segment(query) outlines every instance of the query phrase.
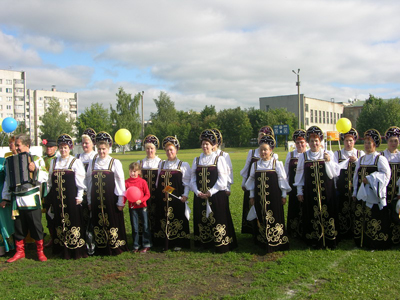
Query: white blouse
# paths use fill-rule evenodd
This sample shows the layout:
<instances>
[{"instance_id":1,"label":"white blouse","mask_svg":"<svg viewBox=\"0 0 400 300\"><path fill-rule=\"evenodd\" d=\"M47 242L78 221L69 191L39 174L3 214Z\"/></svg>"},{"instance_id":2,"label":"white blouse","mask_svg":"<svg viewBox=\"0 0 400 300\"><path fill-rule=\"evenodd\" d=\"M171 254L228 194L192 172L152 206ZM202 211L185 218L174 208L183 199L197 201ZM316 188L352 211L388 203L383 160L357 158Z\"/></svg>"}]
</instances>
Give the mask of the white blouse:
<instances>
[{"instance_id":1,"label":"white blouse","mask_svg":"<svg viewBox=\"0 0 400 300\"><path fill-rule=\"evenodd\" d=\"M275 169L277 174L279 187L282 193L282 198L286 198L287 193L291 191L291 188L287 180L287 176L282 162L279 161L272 158L268 160L261 160L257 161L257 170L270 170L273 168L273 164L274 160L276 161L275 165ZM255 169L254 164L251 167L249 178L247 180L245 185L246 189L250 191L250 198L254 198L255 182Z\"/></svg>"},{"instance_id":2,"label":"white blouse","mask_svg":"<svg viewBox=\"0 0 400 300\"><path fill-rule=\"evenodd\" d=\"M225 158L219 155L217 164L218 176L217 180L213 187L209 191L211 196L215 194L220 191L224 191L227 190L228 181L229 181L228 167ZM197 196L200 192L197 188L196 176L197 162L197 157L195 157L193 161L191 173L191 177L190 188ZM217 152L214 152L206 156L204 153L200 153L199 165L206 166L213 165L217 156Z\"/></svg>"},{"instance_id":3,"label":"white blouse","mask_svg":"<svg viewBox=\"0 0 400 300\"><path fill-rule=\"evenodd\" d=\"M190 186L191 172L189 163L185 162L182 162L182 166L181 164L180 170L182 173L182 183L184 187L184 192L181 196L189 197L188 196L190 190ZM161 163L158 168L158 175L156 183L156 186L158 186L159 179L161 168L164 162L165 162L163 169L166 170L177 170L179 165L180 161L177 157L176 159L172 161L166 160Z\"/></svg>"},{"instance_id":4,"label":"white blouse","mask_svg":"<svg viewBox=\"0 0 400 300\"><path fill-rule=\"evenodd\" d=\"M150 159L146 157L142 160L139 160L138 163L139 163L143 162L142 167L144 169L158 169L159 167L159 165L162 160L157 156L153 157L155 158Z\"/></svg>"},{"instance_id":5,"label":"white blouse","mask_svg":"<svg viewBox=\"0 0 400 300\"><path fill-rule=\"evenodd\" d=\"M230 186L234 183L233 176L233 169L232 164L229 153L223 151L223 155L221 155L225 158L227 165L228 169L227 171L229 175L229 179L228 183L227 190L230 191ZM223 150L217 149L216 152L218 156L219 156L222 151Z\"/></svg>"},{"instance_id":6,"label":"white blouse","mask_svg":"<svg viewBox=\"0 0 400 300\"><path fill-rule=\"evenodd\" d=\"M396 152L392 153L387 149L386 148L383 152L384 157L388 160L388 162L396 163L400 162L400 152L398 151L394 151Z\"/></svg>"},{"instance_id":7,"label":"white blouse","mask_svg":"<svg viewBox=\"0 0 400 300\"><path fill-rule=\"evenodd\" d=\"M76 159L71 168L75 175L75 183L77 187L77 194L76 199L82 200L84 190L86 189L85 180L86 175L84 166L82 162L78 159ZM74 158L73 156L68 156L68 158L63 158L60 156L55 159L55 165L53 160L50 164L49 173L48 186L50 190L52 186L52 175L54 170L58 170L67 169Z\"/></svg>"},{"instance_id":8,"label":"white blouse","mask_svg":"<svg viewBox=\"0 0 400 300\"><path fill-rule=\"evenodd\" d=\"M338 164L334 160L334 156L333 152L322 149L316 152L311 151L311 149L305 152L308 159L313 161L318 160L324 160L324 153L328 153L330 157L330 161L325 162L325 168L326 172L334 177L338 177L340 173L340 168ZM304 177L304 155L300 155L298 161L295 178L294 186L297 186L297 195L303 195Z\"/></svg>"},{"instance_id":9,"label":"white blouse","mask_svg":"<svg viewBox=\"0 0 400 300\"><path fill-rule=\"evenodd\" d=\"M345 160L350 158L352 156L356 157L358 161L359 158L357 156L357 149L353 148L353 150L349 151L342 149L340 150L341 154L341 158ZM334 159L336 163L339 163L339 157L337 151L335 151L334 154ZM364 151L360 150L360 157L364 155L365 155Z\"/></svg>"},{"instance_id":10,"label":"white blouse","mask_svg":"<svg viewBox=\"0 0 400 300\"><path fill-rule=\"evenodd\" d=\"M88 163L93 160L94 156L98 153L94 151L90 151L92 152L86 153L84 152L80 154L78 154L74 157L77 157L83 164ZM78 157L79 155L79 159Z\"/></svg>"},{"instance_id":11,"label":"white blouse","mask_svg":"<svg viewBox=\"0 0 400 300\"><path fill-rule=\"evenodd\" d=\"M115 183L114 194L118 196L117 206L124 206L125 182L124 171L121 162L117 159L115 159L110 171L114 172L114 179ZM92 170L108 170L109 165L112 158L111 156L107 155L104 159L97 157L93 166L93 160L89 162L89 164L86 176L87 188L87 197L88 203L90 206L91 202L92 176Z\"/></svg>"}]
</instances>

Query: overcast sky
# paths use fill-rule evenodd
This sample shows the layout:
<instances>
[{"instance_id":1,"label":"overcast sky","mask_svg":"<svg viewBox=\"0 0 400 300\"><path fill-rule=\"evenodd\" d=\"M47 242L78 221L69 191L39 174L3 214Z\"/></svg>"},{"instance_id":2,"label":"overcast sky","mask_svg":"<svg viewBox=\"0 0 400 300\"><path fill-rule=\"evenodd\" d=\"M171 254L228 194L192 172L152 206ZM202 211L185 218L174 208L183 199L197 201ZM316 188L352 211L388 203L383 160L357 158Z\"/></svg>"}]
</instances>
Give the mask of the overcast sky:
<instances>
[{"instance_id":1,"label":"overcast sky","mask_svg":"<svg viewBox=\"0 0 400 300\"><path fill-rule=\"evenodd\" d=\"M81 0L77 1L3 0L0 12L0 69L26 70L28 88L49 90L53 84L59 91L78 92L80 113L93 102L100 102L106 107L115 103L117 89L121 86L129 93L144 91L145 119L156 110L153 100L162 90L169 94L178 110L202 110L205 105L215 105L217 109L259 107L259 97L293 94L297 94L295 70L300 69L301 92L310 97L341 102L356 98L364 100L370 94L384 98L400 97L400 83L400 1L359 1L347 0L241 1L233 0L225 1L211 0L119 1Z\"/></svg>"}]
</instances>

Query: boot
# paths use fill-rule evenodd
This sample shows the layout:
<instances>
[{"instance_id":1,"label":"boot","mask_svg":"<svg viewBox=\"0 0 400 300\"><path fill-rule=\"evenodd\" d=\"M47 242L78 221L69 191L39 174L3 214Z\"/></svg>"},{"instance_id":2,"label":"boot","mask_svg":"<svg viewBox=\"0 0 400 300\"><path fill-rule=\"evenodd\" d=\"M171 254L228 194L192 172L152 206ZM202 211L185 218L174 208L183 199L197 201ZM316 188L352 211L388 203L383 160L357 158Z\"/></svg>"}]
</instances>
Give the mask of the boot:
<instances>
[{"instance_id":1,"label":"boot","mask_svg":"<svg viewBox=\"0 0 400 300\"><path fill-rule=\"evenodd\" d=\"M43 246L43 239L41 240L35 241L37 249L37 253L39 261L47 261L47 257L45 255L43 251L44 247Z\"/></svg>"},{"instance_id":2,"label":"boot","mask_svg":"<svg viewBox=\"0 0 400 300\"><path fill-rule=\"evenodd\" d=\"M11 258L6 261L9 263L11 263L23 258L25 258L25 247L24 240L16 240L15 243L16 247L16 251L15 255Z\"/></svg>"},{"instance_id":3,"label":"boot","mask_svg":"<svg viewBox=\"0 0 400 300\"><path fill-rule=\"evenodd\" d=\"M50 229L49 227L50 239L44 246L44 248L48 248L52 246L53 245L54 231L51 227Z\"/></svg>"}]
</instances>

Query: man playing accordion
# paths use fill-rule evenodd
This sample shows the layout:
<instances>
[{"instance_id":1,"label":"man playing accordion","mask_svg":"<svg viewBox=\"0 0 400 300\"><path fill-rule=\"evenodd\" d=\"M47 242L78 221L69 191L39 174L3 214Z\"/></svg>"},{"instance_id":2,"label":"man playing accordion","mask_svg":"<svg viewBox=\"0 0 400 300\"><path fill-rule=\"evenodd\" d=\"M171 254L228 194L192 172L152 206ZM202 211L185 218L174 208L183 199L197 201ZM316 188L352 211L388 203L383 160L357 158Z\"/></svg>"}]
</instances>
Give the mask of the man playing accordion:
<instances>
[{"instance_id":1,"label":"man playing accordion","mask_svg":"<svg viewBox=\"0 0 400 300\"><path fill-rule=\"evenodd\" d=\"M11 160L7 161L5 166L6 170L6 179L3 190L2 195L3 200L0 204L0 209L4 208L6 204L11 204L13 208L13 217L15 217L15 236L16 251L15 255L6 262L10 263L25 257L25 248L24 239L29 232L36 244L38 257L39 261L46 261L47 259L43 252L43 227L41 221L41 211L40 188L41 183L48 181L48 173L45 167L45 163L41 157L29 154L31 142L29 136L22 134L16 136L15 143L18 155L24 153L28 153L28 157L33 161L18 165L11 166ZM27 183L21 182L15 186L11 186L10 182L19 181L9 178L15 174L21 174L26 172L28 172L31 178ZM10 157L14 162L18 160Z\"/></svg>"}]
</instances>

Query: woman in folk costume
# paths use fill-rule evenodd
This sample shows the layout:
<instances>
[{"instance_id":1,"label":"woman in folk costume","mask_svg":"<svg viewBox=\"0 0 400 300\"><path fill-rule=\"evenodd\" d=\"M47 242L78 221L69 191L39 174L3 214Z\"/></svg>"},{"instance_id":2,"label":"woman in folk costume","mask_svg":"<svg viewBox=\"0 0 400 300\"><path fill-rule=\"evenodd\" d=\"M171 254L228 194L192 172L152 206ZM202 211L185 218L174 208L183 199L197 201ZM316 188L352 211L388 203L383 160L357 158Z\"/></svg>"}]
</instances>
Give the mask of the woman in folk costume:
<instances>
[{"instance_id":1,"label":"woman in folk costume","mask_svg":"<svg viewBox=\"0 0 400 300\"><path fill-rule=\"evenodd\" d=\"M259 149L260 159L252 165L249 177L246 183L246 189L250 191L250 206L254 205L257 215L258 230L254 232L256 233L255 241L262 246L267 248L267 253L278 251L289 250L289 241L285 226L284 205L286 201L287 192L291 190L286 178L286 174L283 163L273 158L273 149L276 143L274 138L269 135L264 135L259 142L260 145Z\"/></svg>"},{"instance_id":2,"label":"woman in folk costume","mask_svg":"<svg viewBox=\"0 0 400 300\"><path fill-rule=\"evenodd\" d=\"M380 153L388 160L391 171L391 177L389 183L387 187L387 191L386 196L387 204L391 218L391 233L389 237L393 244L400 244L400 222L399 215L396 210L397 198L397 191L396 184L400 177L400 152L398 151L400 132L400 128L396 126L392 126L386 131L385 136L387 143L387 149Z\"/></svg>"},{"instance_id":3,"label":"woman in folk costume","mask_svg":"<svg viewBox=\"0 0 400 300\"><path fill-rule=\"evenodd\" d=\"M239 172L242 177L242 189L244 192L243 202L242 217L242 222L241 233L253 233L253 227L255 226L252 222L247 220L247 216L250 208L249 205L249 191L245 189L245 184L249 176L250 170L252 164L260 159L259 152L259 148L255 149L249 150L247 158L245 164L244 168ZM269 126L264 126L259 130L258 137L258 143L263 135L270 135L274 137L274 133L273 129ZM274 153L274 158L278 159L278 155Z\"/></svg>"},{"instance_id":4,"label":"woman in folk costume","mask_svg":"<svg viewBox=\"0 0 400 300\"><path fill-rule=\"evenodd\" d=\"M67 134L63 134L56 139L60 156L53 160L50 165L48 186L50 191L49 196L53 210L55 234L53 244L53 253L61 253L62 257L66 259L87 257L87 250L85 240L86 235L81 204L85 187L84 181L85 179L85 170L81 161L70 155L70 152L73 147L72 137Z\"/></svg>"},{"instance_id":5,"label":"woman in folk costume","mask_svg":"<svg viewBox=\"0 0 400 300\"><path fill-rule=\"evenodd\" d=\"M390 217L389 210L386 204L386 189L390 179L391 173L389 164L386 158L376 151L381 142L381 137L378 131L374 129L369 129L364 134L364 148L365 154L357 161L353 181L354 190L353 193L353 198L355 202L354 233L354 238L355 244L359 247L365 247L373 249L385 249L390 247Z\"/></svg>"},{"instance_id":6,"label":"woman in folk costume","mask_svg":"<svg viewBox=\"0 0 400 300\"><path fill-rule=\"evenodd\" d=\"M311 126L306 132L306 140L311 148L299 156L294 184L297 188L297 196L303 207L303 238L307 244L316 248L335 248L337 245L337 206L335 202L335 198L334 177L338 177L339 169L339 165L333 161L333 152L324 150L321 146L321 142L323 139L323 132L318 126Z\"/></svg>"},{"instance_id":7,"label":"woman in folk costume","mask_svg":"<svg viewBox=\"0 0 400 300\"><path fill-rule=\"evenodd\" d=\"M144 138L144 144L146 153L146 157L138 162L139 162L141 169L142 177L147 183L150 193L150 199L147 200L147 207L149 224L153 239L154 239L154 233L161 230L159 222L156 222L156 215L157 211L156 204L156 182L158 175L158 171L162 160L157 156L156 157L156 152L160 144L158 138L154 135L149 135ZM155 239L155 241L160 241L160 239ZM164 245L159 245L155 244L155 246L162 246Z\"/></svg>"},{"instance_id":8,"label":"woman in folk costume","mask_svg":"<svg viewBox=\"0 0 400 300\"><path fill-rule=\"evenodd\" d=\"M340 137L344 144L344 148L335 152L334 155L334 159L336 163L340 164L340 173L335 182L336 183L338 212L337 227L339 238L353 238L353 232L354 202L352 197L353 193L353 180L356 163L359 158L365 154L363 151L355 149L354 146L358 138L358 132L352 127L349 132L340 134Z\"/></svg>"},{"instance_id":9,"label":"woman in folk costume","mask_svg":"<svg viewBox=\"0 0 400 300\"><path fill-rule=\"evenodd\" d=\"M297 129L293 134L293 140L295 143L296 149L288 153L285 162L285 171L288 177L288 181L291 188L291 190L288 195L289 195L288 209L287 222L287 231L289 236L296 237L302 237L302 203L298 201L296 188L293 186L295 178L296 170L299 156L307 150L307 143L305 139L305 135L306 131L303 129Z\"/></svg>"},{"instance_id":10,"label":"woman in folk costume","mask_svg":"<svg viewBox=\"0 0 400 300\"><path fill-rule=\"evenodd\" d=\"M94 234L94 238L96 243L96 253L102 255L117 255L128 250L123 211L124 205L125 182L123 169L120 161L109 156L109 149L112 145L112 138L107 132L99 132L96 136L96 145L98 152L98 156L94 158L89 164L86 178L88 186L88 205L92 212L92 218Z\"/></svg>"},{"instance_id":11,"label":"woman in folk costume","mask_svg":"<svg viewBox=\"0 0 400 300\"><path fill-rule=\"evenodd\" d=\"M193 161L191 177L191 189L195 194L193 207L194 225L194 239L196 247L202 246L206 248L214 247L215 251L219 253L227 252L237 247L237 241L235 232L229 207L229 203L226 191L229 179L228 168L225 158L212 151L213 146L217 143L217 138L212 130L204 130L200 136L203 153Z\"/></svg>"},{"instance_id":12,"label":"woman in folk costume","mask_svg":"<svg viewBox=\"0 0 400 300\"><path fill-rule=\"evenodd\" d=\"M9 251L14 249L14 241L13 237L14 229L14 221L12 218L12 207L7 203L3 203L3 205L0 204L0 256L5 255ZM5 181L5 171L4 166L5 158L1 157L0 160L0 192L2 192ZM13 143L15 141L15 137L14 139Z\"/></svg>"},{"instance_id":13,"label":"woman in folk costume","mask_svg":"<svg viewBox=\"0 0 400 300\"><path fill-rule=\"evenodd\" d=\"M159 222L156 228L160 228L159 231L154 233L155 239L163 241L164 250L173 249L178 252L182 248L190 248L190 239L189 214L186 202L188 198L190 181L190 167L188 163L182 161L177 158L177 153L180 147L179 141L175 137L167 136L162 143L163 148L166 152L167 160L163 160L158 171L156 197L157 217L156 222Z\"/></svg>"},{"instance_id":14,"label":"woman in folk costume","mask_svg":"<svg viewBox=\"0 0 400 300\"><path fill-rule=\"evenodd\" d=\"M217 144L213 146L213 151L215 151L216 152L218 156L222 156L225 158L228 168L227 172L228 170L229 177L228 184L226 192L229 197L231 193L231 188L230 188L234 181L233 180L233 169L232 164L229 153L226 152L221 150L220 148L222 144L223 140L222 134L221 133L218 129L214 128L215 129L210 129L213 131L217 138Z\"/></svg>"}]
</instances>

